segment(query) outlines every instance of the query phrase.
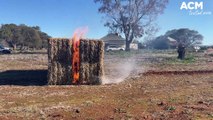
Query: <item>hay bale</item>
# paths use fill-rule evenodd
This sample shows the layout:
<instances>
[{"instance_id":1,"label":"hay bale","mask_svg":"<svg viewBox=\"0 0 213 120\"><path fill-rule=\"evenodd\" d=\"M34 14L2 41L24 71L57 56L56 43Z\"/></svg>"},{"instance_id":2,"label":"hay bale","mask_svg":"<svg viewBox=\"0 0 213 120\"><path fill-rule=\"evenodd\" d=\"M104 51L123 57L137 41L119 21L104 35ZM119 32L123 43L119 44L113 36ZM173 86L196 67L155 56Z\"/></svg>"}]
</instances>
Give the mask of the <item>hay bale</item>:
<instances>
[{"instance_id":1,"label":"hay bale","mask_svg":"<svg viewBox=\"0 0 213 120\"><path fill-rule=\"evenodd\" d=\"M102 78L104 73L103 72L103 65L104 49L104 45L102 41L89 40L85 40L81 39L80 42L80 78L79 82L82 84L101 84L102 82Z\"/></svg>"},{"instance_id":2,"label":"hay bale","mask_svg":"<svg viewBox=\"0 0 213 120\"><path fill-rule=\"evenodd\" d=\"M51 85L68 85L73 84L72 61L72 41L68 39L59 38L55 38L53 39L49 39L48 42L48 84ZM81 39L79 48L80 50L80 69L79 74L80 74L78 82L75 84L101 84L102 82L102 78L104 73L103 70L103 65L104 49L104 45L102 41L89 40Z\"/></svg>"},{"instance_id":3,"label":"hay bale","mask_svg":"<svg viewBox=\"0 0 213 120\"><path fill-rule=\"evenodd\" d=\"M64 39L60 38L62 39L49 39L48 46L48 84L53 85L63 85L70 84L71 82L72 75L71 68L72 70L71 62L72 60L70 56L72 56L71 47L71 41L70 43L68 39ZM71 74L66 74L69 73Z\"/></svg>"}]
</instances>

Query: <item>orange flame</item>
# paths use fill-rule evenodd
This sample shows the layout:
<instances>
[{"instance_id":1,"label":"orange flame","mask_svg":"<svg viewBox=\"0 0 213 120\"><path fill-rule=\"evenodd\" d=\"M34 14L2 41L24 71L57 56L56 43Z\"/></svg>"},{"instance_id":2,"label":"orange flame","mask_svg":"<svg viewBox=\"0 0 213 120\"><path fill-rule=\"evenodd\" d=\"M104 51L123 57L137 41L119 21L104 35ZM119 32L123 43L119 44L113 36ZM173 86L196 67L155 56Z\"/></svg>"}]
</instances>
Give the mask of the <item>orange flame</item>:
<instances>
[{"instance_id":1,"label":"orange flame","mask_svg":"<svg viewBox=\"0 0 213 120\"><path fill-rule=\"evenodd\" d=\"M72 56L73 54L72 58L73 56L72 61L72 65L73 79L72 83L75 84L79 81L79 77L80 77L79 73L80 69L80 48L79 50L80 44L80 40L86 32L87 32L88 28L79 28L81 29L77 29L74 33L74 35L72 41Z\"/></svg>"}]
</instances>

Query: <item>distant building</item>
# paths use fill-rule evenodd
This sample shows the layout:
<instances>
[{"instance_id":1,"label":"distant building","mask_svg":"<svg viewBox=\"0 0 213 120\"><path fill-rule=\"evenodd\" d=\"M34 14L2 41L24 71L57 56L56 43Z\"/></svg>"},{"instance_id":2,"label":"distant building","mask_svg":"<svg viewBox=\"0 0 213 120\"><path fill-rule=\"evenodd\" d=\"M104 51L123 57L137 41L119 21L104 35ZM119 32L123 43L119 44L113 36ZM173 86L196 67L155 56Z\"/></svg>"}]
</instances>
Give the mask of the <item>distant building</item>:
<instances>
[{"instance_id":1,"label":"distant building","mask_svg":"<svg viewBox=\"0 0 213 120\"><path fill-rule=\"evenodd\" d=\"M126 43L126 42L124 38L116 33L110 33L100 39L105 43L105 48L109 47L107 46L111 46L124 47L125 49ZM137 50L138 48L138 42L137 41L133 41L130 45L130 49L132 49Z\"/></svg>"},{"instance_id":2,"label":"distant building","mask_svg":"<svg viewBox=\"0 0 213 120\"><path fill-rule=\"evenodd\" d=\"M178 41L170 37L167 37L169 44L170 48L177 48L177 44L179 44L176 42Z\"/></svg>"}]
</instances>

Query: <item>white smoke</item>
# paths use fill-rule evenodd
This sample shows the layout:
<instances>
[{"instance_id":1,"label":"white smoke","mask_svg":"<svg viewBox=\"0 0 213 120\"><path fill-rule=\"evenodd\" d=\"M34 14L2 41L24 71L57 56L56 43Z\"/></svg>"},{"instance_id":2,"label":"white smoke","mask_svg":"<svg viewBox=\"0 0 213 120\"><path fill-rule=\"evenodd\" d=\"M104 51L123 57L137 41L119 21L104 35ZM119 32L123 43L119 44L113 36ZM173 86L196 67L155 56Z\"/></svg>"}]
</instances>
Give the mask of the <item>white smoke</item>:
<instances>
[{"instance_id":1,"label":"white smoke","mask_svg":"<svg viewBox=\"0 0 213 120\"><path fill-rule=\"evenodd\" d=\"M102 82L104 84L119 83L123 81L128 77L129 77L132 71L135 70L136 66L136 63L134 59L128 59L127 61L121 60L114 63L111 67L110 69L109 67L109 73L107 76L106 74Z\"/></svg>"}]
</instances>

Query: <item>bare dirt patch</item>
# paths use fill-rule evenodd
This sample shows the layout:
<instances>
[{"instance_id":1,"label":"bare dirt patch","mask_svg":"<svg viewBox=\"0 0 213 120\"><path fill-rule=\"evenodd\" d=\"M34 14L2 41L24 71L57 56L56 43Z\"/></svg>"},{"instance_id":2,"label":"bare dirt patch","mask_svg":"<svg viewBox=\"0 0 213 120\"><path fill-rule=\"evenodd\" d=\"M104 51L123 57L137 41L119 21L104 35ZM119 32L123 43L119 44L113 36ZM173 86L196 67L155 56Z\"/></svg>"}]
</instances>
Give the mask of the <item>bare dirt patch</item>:
<instances>
[{"instance_id":1,"label":"bare dirt patch","mask_svg":"<svg viewBox=\"0 0 213 120\"><path fill-rule=\"evenodd\" d=\"M113 72L119 73L118 69L114 68L115 65L122 60L130 61L136 61L135 69L131 71L129 76L121 83L92 86L83 85L79 86L48 86L44 83L46 72L37 72L47 70L47 56L44 54L21 54L20 56L14 55L1 55L0 60L5 62L0 62L0 67L1 71L0 76L0 119L50 119L48 120L57 119L55 120L62 119L68 120L73 119L87 119L89 120L96 119L171 119L175 120L180 119L213 119L213 81L213 72L192 72L195 71L211 71L213 67L209 65L212 63L208 62L210 58L206 58L201 61L197 60L191 63L183 63L179 61L174 62L167 59L174 58L173 54L167 54L167 57L161 53L134 54L134 59L125 59L131 57L127 54L112 54L108 53L105 57L105 71L108 76ZM111 77L116 77L116 73L114 73ZM6 71L17 70L11 73ZM204 66L209 63L208 67ZM172 70L169 66L172 65ZM20 72L21 70L25 73Z\"/></svg>"}]
</instances>

